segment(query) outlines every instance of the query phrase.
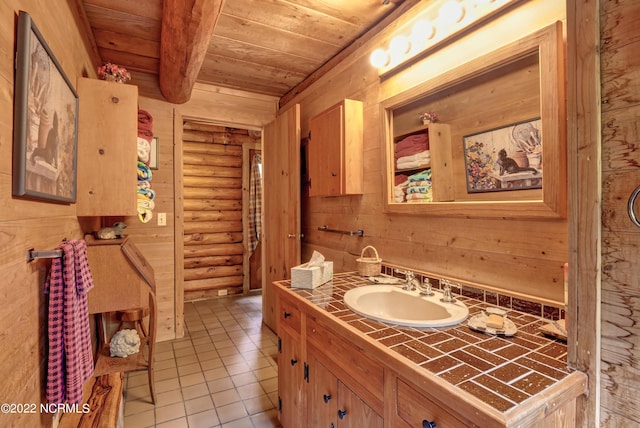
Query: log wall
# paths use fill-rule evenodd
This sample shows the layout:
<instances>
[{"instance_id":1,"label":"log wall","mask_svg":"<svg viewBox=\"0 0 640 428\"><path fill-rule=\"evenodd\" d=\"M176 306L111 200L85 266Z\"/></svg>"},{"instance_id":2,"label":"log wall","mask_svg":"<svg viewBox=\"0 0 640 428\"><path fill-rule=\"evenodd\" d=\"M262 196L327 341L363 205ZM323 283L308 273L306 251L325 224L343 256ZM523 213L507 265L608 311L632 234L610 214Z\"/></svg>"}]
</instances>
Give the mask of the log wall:
<instances>
[{"instance_id":1,"label":"log wall","mask_svg":"<svg viewBox=\"0 0 640 428\"><path fill-rule=\"evenodd\" d=\"M243 292L243 263L244 255L242 207L243 179L243 144L260 143L260 132L243 130L216 125L210 125L188 121L184 125L182 134L183 186L184 292L186 301L223 294L237 294Z\"/></svg>"}]
</instances>

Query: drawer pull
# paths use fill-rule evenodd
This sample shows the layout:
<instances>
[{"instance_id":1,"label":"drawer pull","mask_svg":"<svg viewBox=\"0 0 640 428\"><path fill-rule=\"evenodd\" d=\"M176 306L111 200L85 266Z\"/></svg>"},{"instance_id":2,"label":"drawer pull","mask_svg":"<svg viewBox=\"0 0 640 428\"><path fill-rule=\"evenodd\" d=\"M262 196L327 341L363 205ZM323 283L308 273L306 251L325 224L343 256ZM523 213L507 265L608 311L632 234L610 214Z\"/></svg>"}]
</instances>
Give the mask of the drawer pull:
<instances>
[{"instance_id":1,"label":"drawer pull","mask_svg":"<svg viewBox=\"0 0 640 428\"><path fill-rule=\"evenodd\" d=\"M294 366L298 363L298 360L296 359L291 359L291 365Z\"/></svg>"},{"instance_id":2,"label":"drawer pull","mask_svg":"<svg viewBox=\"0 0 640 428\"><path fill-rule=\"evenodd\" d=\"M285 311L283 315L285 319L289 318L292 314Z\"/></svg>"},{"instance_id":3,"label":"drawer pull","mask_svg":"<svg viewBox=\"0 0 640 428\"><path fill-rule=\"evenodd\" d=\"M432 421L423 420L422 424L422 428L434 428L436 427L436 423Z\"/></svg>"},{"instance_id":4,"label":"drawer pull","mask_svg":"<svg viewBox=\"0 0 640 428\"><path fill-rule=\"evenodd\" d=\"M338 415L339 419L343 419L347 414L347 411L345 410L338 410Z\"/></svg>"},{"instance_id":5,"label":"drawer pull","mask_svg":"<svg viewBox=\"0 0 640 428\"><path fill-rule=\"evenodd\" d=\"M328 403L329 401L330 399L331 401L332 396L330 395L324 394L323 397L324 403Z\"/></svg>"}]
</instances>

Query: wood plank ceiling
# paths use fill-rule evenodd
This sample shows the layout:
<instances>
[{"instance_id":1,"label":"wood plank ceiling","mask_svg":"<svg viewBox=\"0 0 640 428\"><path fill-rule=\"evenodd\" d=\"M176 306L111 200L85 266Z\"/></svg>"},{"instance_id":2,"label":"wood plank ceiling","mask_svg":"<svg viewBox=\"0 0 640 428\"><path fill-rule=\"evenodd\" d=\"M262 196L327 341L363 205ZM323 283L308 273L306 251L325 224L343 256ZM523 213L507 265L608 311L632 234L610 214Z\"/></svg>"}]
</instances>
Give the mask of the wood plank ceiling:
<instances>
[{"instance_id":1,"label":"wood plank ceiling","mask_svg":"<svg viewBox=\"0 0 640 428\"><path fill-rule=\"evenodd\" d=\"M206 34L206 52L200 62L194 60L198 82L282 97L326 67L354 42L366 39L368 31L393 19L420 0L148 0L77 0L81 15L85 17L85 28L94 45L97 62L112 62L133 71L157 76L166 71L161 62L161 37L167 18L163 21L163 7L180 5L191 24L209 20L214 25L212 35ZM171 100L172 96L163 91L166 98L173 102L183 102L187 100ZM191 42L199 36L186 34L185 38ZM212 4L219 8L219 13L211 12ZM202 9L188 8L199 3ZM166 47L172 40L162 39Z\"/></svg>"}]
</instances>

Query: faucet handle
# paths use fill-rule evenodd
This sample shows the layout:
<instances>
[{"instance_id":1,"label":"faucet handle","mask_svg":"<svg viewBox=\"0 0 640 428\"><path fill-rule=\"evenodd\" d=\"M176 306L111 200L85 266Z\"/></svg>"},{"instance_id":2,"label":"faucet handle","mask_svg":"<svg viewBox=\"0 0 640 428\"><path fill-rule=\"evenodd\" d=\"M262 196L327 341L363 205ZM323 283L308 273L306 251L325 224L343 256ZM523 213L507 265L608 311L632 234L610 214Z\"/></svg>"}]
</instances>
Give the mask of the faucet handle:
<instances>
[{"instance_id":1,"label":"faucet handle","mask_svg":"<svg viewBox=\"0 0 640 428\"><path fill-rule=\"evenodd\" d=\"M453 296L451 290L452 285L449 279L440 279L440 284L442 289L443 295L443 296L440 300L445 303L452 303L456 302L456 300Z\"/></svg>"},{"instance_id":2,"label":"faucet handle","mask_svg":"<svg viewBox=\"0 0 640 428\"><path fill-rule=\"evenodd\" d=\"M399 274L403 274L404 275L406 280L409 281L415 279L415 273L409 270L395 269L394 272Z\"/></svg>"},{"instance_id":3,"label":"faucet handle","mask_svg":"<svg viewBox=\"0 0 640 428\"><path fill-rule=\"evenodd\" d=\"M405 282L406 282L403 288L406 290L414 290L415 288L414 284L415 278L415 273L409 270L405 270L395 269L395 273L397 273L404 274L405 278Z\"/></svg>"},{"instance_id":4,"label":"faucet handle","mask_svg":"<svg viewBox=\"0 0 640 428\"><path fill-rule=\"evenodd\" d=\"M431 284L428 277L424 276L423 281L422 287L420 287L420 295L425 296L431 296L435 294L432 290Z\"/></svg>"}]
</instances>

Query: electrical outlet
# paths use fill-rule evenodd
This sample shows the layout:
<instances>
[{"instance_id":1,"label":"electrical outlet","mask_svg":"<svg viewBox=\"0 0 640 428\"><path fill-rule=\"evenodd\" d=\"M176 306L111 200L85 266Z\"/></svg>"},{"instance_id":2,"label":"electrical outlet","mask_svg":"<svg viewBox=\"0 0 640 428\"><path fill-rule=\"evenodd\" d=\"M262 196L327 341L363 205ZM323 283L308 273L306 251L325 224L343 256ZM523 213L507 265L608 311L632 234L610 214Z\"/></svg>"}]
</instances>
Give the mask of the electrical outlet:
<instances>
[{"instance_id":1,"label":"electrical outlet","mask_svg":"<svg viewBox=\"0 0 640 428\"><path fill-rule=\"evenodd\" d=\"M166 213L158 213L157 216L157 225L160 226L167 226Z\"/></svg>"}]
</instances>

